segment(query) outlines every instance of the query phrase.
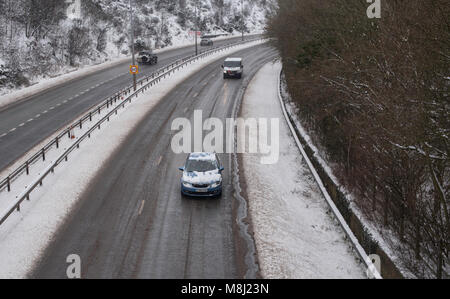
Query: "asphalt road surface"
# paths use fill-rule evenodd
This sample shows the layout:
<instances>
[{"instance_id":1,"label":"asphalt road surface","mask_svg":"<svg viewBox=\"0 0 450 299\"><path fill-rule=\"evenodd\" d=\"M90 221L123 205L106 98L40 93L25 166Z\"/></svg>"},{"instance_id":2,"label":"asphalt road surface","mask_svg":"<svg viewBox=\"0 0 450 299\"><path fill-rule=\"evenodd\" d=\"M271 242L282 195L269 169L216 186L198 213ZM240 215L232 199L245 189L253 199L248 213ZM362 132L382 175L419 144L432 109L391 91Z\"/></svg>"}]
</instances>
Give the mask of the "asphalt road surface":
<instances>
[{"instance_id":1,"label":"asphalt road surface","mask_svg":"<svg viewBox=\"0 0 450 299\"><path fill-rule=\"evenodd\" d=\"M222 60L214 62L179 85L154 107L104 166L102 170L92 182L68 220L59 231L39 263L29 276L33 278L66 278L66 259L69 254L78 254L81 259L81 278L229 278L256 277L255 265L249 265L245 260L248 244L241 236L236 220L239 207L238 200L234 197L233 172L231 168L233 156L228 154L219 154L224 167L224 191L221 199L203 199L183 198L180 194L180 172L177 168L184 164L187 154L174 154L170 148L171 138L174 133L170 131L172 120L178 117L193 118L194 110L202 109L204 118L215 117L222 119L232 116L233 106L239 94L258 69L278 55L273 48L266 44L243 50L231 56L243 56L245 68L244 80L224 80L220 67Z\"/></svg>"},{"instance_id":2,"label":"asphalt road surface","mask_svg":"<svg viewBox=\"0 0 450 299\"><path fill-rule=\"evenodd\" d=\"M108 97L132 84L132 78L129 72L130 61L122 64L73 80L19 102L0 109L0 171L8 166L40 142L64 126L68 124L78 116ZM153 66L141 64L138 78L150 74L158 68L169 64L178 59L194 54L194 45L189 47L171 50L158 54L158 64ZM213 46L220 46L239 41L241 37L225 40L215 41ZM201 51L210 47L199 47Z\"/></svg>"}]
</instances>

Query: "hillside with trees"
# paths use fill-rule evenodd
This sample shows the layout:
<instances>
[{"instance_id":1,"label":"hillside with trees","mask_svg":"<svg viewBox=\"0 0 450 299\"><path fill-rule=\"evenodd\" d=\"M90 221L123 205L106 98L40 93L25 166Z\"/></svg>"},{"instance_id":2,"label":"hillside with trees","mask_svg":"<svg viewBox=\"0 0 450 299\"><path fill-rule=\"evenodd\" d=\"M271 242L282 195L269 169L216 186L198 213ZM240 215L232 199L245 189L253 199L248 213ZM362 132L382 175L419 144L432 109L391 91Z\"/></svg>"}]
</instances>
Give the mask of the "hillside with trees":
<instances>
[{"instance_id":1,"label":"hillside with trees","mask_svg":"<svg viewBox=\"0 0 450 299\"><path fill-rule=\"evenodd\" d=\"M75 18L69 17L67 12L71 1L51 0L0 0L0 94L5 93L15 88L20 88L49 75L57 74L70 68L103 62L112 58L130 54L130 19L129 0L81 0L81 15ZM241 23L245 32L261 31L265 27L265 14L272 9L271 0L244 0L241 8L241 1L222 0L133 0L136 47L136 51L145 48L163 48L194 39L188 34L197 28L204 33L224 34L241 32ZM243 16L245 22L241 22Z\"/></svg>"},{"instance_id":2,"label":"hillside with trees","mask_svg":"<svg viewBox=\"0 0 450 299\"><path fill-rule=\"evenodd\" d=\"M303 125L321 150L342 184L354 195L354 203L369 221L375 225L394 253L395 259L402 268L418 277L448 278L450 271L449 261L450 241L450 158L450 120L449 116L450 58L450 7L445 0L382 1L381 19L369 19L366 13L369 3L357 0L278 0L279 11L270 17L269 34L277 39L274 44L281 52L287 85Z\"/></svg>"}]
</instances>

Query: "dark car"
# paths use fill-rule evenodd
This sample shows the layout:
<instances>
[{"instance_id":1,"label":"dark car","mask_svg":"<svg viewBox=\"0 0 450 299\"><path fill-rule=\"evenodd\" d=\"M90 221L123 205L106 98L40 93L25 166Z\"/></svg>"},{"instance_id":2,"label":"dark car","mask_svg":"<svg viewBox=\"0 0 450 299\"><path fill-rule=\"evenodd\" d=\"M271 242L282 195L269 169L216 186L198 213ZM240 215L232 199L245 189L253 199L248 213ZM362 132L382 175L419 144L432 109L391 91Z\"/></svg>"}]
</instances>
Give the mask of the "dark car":
<instances>
[{"instance_id":1,"label":"dark car","mask_svg":"<svg viewBox=\"0 0 450 299\"><path fill-rule=\"evenodd\" d=\"M213 41L211 39L205 38L201 40L200 45L203 46L213 46Z\"/></svg>"},{"instance_id":2,"label":"dark car","mask_svg":"<svg viewBox=\"0 0 450 299\"><path fill-rule=\"evenodd\" d=\"M143 51L139 52L137 59L138 64L139 63L146 64L157 64L158 60L158 58L156 54L155 54L150 50L145 50L147 51Z\"/></svg>"}]
</instances>

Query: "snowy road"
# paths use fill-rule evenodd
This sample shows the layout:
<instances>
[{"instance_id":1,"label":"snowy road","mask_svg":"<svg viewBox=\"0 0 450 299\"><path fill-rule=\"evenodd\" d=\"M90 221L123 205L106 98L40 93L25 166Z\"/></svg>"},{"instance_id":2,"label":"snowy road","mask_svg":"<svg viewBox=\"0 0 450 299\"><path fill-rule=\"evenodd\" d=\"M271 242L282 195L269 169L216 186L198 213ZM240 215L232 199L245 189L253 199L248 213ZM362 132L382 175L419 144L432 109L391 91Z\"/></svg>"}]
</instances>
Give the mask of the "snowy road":
<instances>
[{"instance_id":1,"label":"snowy road","mask_svg":"<svg viewBox=\"0 0 450 299\"><path fill-rule=\"evenodd\" d=\"M20 101L0 109L0 170L2 170L53 133L71 121L85 111L120 90L131 85L131 77L128 72L130 63L126 62L106 69L68 82L32 96L25 101ZM141 65L138 78L150 74L159 67L166 65L180 58L193 54L194 46L170 50L158 54L159 60L158 65L154 66ZM216 41L214 46L219 46L239 41L240 37Z\"/></svg>"},{"instance_id":2,"label":"snowy road","mask_svg":"<svg viewBox=\"0 0 450 299\"><path fill-rule=\"evenodd\" d=\"M262 276L268 278L366 278L362 264L357 261L358 256L348 241L344 240L345 234L329 209L327 204L297 147L283 116L277 93L279 72L281 67L280 63L269 63L258 72L247 88L241 110L241 118L275 118L280 120L280 156L277 163L269 165L260 164L261 154L243 154L240 158L245 186L245 192L249 202L249 212L253 227Z\"/></svg>"},{"instance_id":3,"label":"snowy road","mask_svg":"<svg viewBox=\"0 0 450 299\"><path fill-rule=\"evenodd\" d=\"M82 261L82 278L130 277L141 278L236 278L245 276L249 267L244 260L247 248L246 241L241 238L235 220L239 202L233 199L233 188L230 155L221 155L221 159L226 168L224 175L224 194L220 200L208 199L181 199L178 167L184 164L185 154L174 154L170 148L172 120L180 116L192 118L195 109L202 109L204 117L217 117L221 119L230 117L239 92L258 69L277 55L274 49L265 44L238 52L231 55L243 57L245 62L245 75L243 80L223 80L220 68L222 59L213 62L193 76L179 84L149 112L102 167L100 173L93 179L77 205L46 251L31 277L66 277L66 257L70 254L78 254Z\"/></svg>"}]
</instances>

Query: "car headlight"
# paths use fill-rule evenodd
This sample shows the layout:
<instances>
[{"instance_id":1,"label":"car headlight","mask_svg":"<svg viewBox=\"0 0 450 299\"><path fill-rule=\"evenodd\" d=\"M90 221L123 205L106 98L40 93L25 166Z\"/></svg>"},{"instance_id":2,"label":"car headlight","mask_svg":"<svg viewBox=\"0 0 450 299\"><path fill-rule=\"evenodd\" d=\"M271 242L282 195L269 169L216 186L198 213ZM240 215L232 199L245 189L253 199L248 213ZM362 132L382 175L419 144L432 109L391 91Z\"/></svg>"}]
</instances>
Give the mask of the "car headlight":
<instances>
[{"instance_id":1,"label":"car headlight","mask_svg":"<svg viewBox=\"0 0 450 299\"><path fill-rule=\"evenodd\" d=\"M192 184L191 184L187 182L182 182L183 186L188 188L192 188L193 187Z\"/></svg>"},{"instance_id":2,"label":"car headlight","mask_svg":"<svg viewBox=\"0 0 450 299\"><path fill-rule=\"evenodd\" d=\"M218 181L214 183L211 185L211 188L215 188L219 187L222 183L222 181Z\"/></svg>"}]
</instances>

